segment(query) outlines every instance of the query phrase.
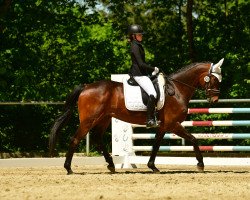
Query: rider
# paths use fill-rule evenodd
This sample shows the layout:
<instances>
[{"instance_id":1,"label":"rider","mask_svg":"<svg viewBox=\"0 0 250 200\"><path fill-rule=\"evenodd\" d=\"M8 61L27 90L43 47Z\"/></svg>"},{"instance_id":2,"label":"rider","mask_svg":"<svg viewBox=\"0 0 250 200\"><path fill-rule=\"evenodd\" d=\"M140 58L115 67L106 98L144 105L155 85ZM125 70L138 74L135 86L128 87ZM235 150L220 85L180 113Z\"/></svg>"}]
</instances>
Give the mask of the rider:
<instances>
[{"instance_id":1,"label":"rider","mask_svg":"<svg viewBox=\"0 0 250 200\"><path fill-rule=\"evenodd\" d=\"M131 53L132 65L129 71L129 73L140 86L148 95L149 97L147 107L147 124L146 124L148 128L160 126L156 120L154 115L156 103L156 92L152 82L149 77L150 74L155 75L160 71L157 67L152 67L145 62L145 54L143 46L141 44L144 32L141 26L136 24L129 26L128 31L129 36L129 40L131 44L131 49L130 47Z\"/></svg>"}]
</instances>

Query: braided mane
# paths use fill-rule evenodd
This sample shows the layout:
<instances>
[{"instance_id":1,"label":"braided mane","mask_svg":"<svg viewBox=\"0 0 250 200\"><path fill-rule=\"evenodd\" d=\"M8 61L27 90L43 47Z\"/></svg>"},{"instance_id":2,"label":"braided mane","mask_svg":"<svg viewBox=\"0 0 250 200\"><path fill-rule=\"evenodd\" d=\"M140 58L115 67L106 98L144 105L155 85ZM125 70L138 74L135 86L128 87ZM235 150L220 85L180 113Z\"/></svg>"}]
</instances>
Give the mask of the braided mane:
<instances>
[{"instance_id":1,"label":"braided mane","mask_svg":"<svg viewBox=\"0 0 250 200\"><path fill-rule=\"evenodd\" d=\"M174 75L175 74L182 72L188 71L190 69L197 66L202 63L211 63L207 61L205 62L200 62L192 63L179 69L175 72L174 72L169 75L170 77Z\"/></svg>"}]
</instances>

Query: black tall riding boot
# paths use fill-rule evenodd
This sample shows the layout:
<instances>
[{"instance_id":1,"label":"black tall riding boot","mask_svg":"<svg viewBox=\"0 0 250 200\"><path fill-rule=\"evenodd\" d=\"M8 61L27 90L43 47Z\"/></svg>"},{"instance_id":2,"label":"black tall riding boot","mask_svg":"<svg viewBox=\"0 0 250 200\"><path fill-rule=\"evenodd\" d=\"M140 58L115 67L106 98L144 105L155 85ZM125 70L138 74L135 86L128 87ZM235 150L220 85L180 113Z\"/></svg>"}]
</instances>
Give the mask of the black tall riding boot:
<instances>
[{"instance_id":1,"label":"black tall riding boot","mask_svg":"<svg viewBox=\"0 0 250 200\"><path fill-rule=\"evenodd\" d=\"M158 127L159 125L156 120L154 115L156 103L156 100L154 96L152 95L150 95L149 98L147 106L147 122L146 127L149 128Z\"/></svg>"}]
</instances>

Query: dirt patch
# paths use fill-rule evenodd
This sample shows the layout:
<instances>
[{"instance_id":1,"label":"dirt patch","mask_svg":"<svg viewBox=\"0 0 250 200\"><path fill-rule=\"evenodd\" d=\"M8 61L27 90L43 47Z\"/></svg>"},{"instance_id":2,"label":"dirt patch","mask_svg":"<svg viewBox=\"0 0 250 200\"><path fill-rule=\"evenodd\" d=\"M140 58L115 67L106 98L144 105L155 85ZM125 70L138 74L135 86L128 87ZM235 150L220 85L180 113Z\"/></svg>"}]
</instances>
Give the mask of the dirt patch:
<instances>
[{"instance_id":1,"label":"dirt patch","mask_svg":"<svg viewBox=\"0 0 250 200\"><path fill-rule=\"evenodd\" d=\"M227 200L236 199L248 199L250 195L250 167L235 167L219 166L221 167L208 166L205 173L197 173L195 166L167 166L159 165L160 174L154 174L145 166L135 169L117 169L117 174L110 174L105 166L72 166L76 174L72 175L66 175L66 171L61 167L31 168L1 168L0 173L0 200L15 199L54 199L79 199L83 200L94 199L103 199L112 200L123 199L136 200L179 199L201 199L223 199Z\"/></svg>"}]
</instances>

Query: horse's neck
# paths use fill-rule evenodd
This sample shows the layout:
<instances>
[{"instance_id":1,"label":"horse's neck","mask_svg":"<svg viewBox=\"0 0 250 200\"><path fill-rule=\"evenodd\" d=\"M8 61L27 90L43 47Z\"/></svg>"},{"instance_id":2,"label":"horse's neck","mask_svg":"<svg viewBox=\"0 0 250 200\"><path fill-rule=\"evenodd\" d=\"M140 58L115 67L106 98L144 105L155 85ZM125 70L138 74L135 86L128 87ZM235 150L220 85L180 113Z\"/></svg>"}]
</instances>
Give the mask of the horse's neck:
<instances>
[{"instance_id":1,"label":"horse's neck","mask_svg":"<svg viewBox=\"0 0 250 200\"><path fill-rule=\"evenodd\" d=\"M192 68L182 71L178 73L174 74L172 78L175 80L175 84L178 89L180 93L188 104L189 101L192 97L196 88L199 86L199 80L202 74L206 73L208 69L207 68L206 66L197 65Z\"/></svg>"},{"instance_id":2,"label":"horse's neck","mask_svg":"<svg viewBox=\"0 0 250 200\"><path fill-rule=\"evenodd\" d=\"M208 70L204 67L200 67L200 65L198 65L194 67L180 72L175 74L174 73L173 79L180 81L189 85L193 87L197 87L198 85L199 80L200 76L201 75Z\"/></svg>"}]
</instances>

